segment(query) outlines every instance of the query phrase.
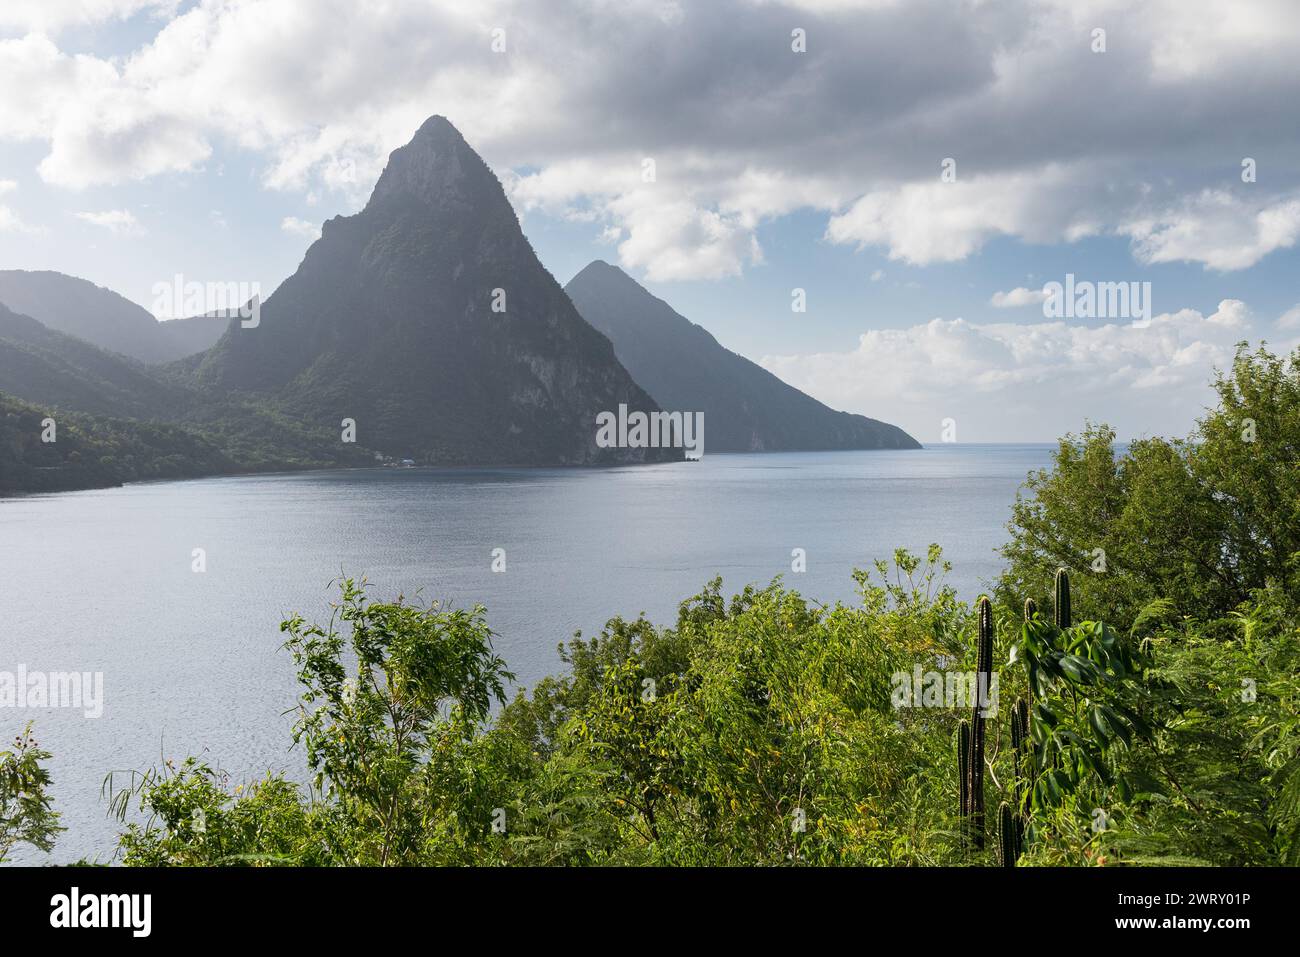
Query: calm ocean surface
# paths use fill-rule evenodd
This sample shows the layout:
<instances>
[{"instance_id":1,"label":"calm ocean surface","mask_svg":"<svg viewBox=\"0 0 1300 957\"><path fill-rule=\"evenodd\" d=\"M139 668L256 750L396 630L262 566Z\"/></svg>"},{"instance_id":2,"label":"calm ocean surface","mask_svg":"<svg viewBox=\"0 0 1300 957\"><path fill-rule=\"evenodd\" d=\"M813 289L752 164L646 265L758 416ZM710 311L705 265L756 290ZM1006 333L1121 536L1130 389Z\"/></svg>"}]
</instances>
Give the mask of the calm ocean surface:
<instances>
[{"instance_id":1,"label":"calm ocean surface","mask_svg":"<svg viewBox=\"0 0 1300 957\"><path fill-rule=\"evenodd\" d=\"M16 852L17 862L112 860L117 823L108 819L100 787L108 771L140 770L195 753L243 782L280 768L300 776L303 757L287 747L297 683L277 625L294 612L327 621L332 580L342 573L371 580L375 597L413 596L487 607L498 651L525 686L558 669L556 646L578 630L593 634L611 616L644 613L659 624L673 621L677 604L719 573L730 591L784 574L787 584L820 601L854 600L851 571L904 546L919 551L937 541L955 566L949 580L964 598L972 598L996 575L1010 507L1027 472L1049 464L1050 445L942 445L919 451L706 455L701 462L611 470L359 471L225 478L0 500L0 671L98 671L104 674L104 715L95 721L72 709L0 708L0 733L7 741L29 718L43 747L53 752L54 798L68 828L52 856ZM789 572L793 548L807 550L807 572ZM207 573L190 570L194 548L206 549ZM492 573L492 550L505 549L506 572Z\"/></svg>"}]
</instances>

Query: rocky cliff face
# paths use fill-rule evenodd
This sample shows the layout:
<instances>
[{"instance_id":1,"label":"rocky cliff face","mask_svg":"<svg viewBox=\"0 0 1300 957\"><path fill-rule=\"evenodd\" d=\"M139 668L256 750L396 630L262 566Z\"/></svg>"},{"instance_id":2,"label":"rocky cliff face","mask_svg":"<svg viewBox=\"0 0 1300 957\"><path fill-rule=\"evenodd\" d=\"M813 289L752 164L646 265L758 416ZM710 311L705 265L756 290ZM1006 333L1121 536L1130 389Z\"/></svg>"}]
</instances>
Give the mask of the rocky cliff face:
<instances>
[{"instance_id":1,"label":"rocky cliff face","mask_svg":"<svg viewBox=\"0 0 1300 957\"><path fill-rule=\"evenodd\" d=\"M364 211L329 221L295 273L262 306L256 328L232 323L223 338L192 366L201 385L219 392L253 393L310 426L337 428L344 417L356 420L358 445L429 464L596 464L681 458L679 450L598 448L595 417L622 404L651 413L659 408L617 360L609 340L583 320L558 284L536 258L496 177L447 120L436 116L425 123L410 143L394 152Z\"/></svg>"},{"instance_id":2,"label":"rocky cliff face","mask_svg":"<svg viewBox=\"0 0 1300 957\"><path fill-rule=\"evenodd\" d=\"M598 260L586 266L565 288L583 318L609 337L621 362L660 405L669 410L696 410L704 412L707 451L765 451L921 448L918 442L898 427L863 416L834 410L784 382L751 361L722 347L706 330L684 318L617 267Z\"/></svg>"}]
</instances>

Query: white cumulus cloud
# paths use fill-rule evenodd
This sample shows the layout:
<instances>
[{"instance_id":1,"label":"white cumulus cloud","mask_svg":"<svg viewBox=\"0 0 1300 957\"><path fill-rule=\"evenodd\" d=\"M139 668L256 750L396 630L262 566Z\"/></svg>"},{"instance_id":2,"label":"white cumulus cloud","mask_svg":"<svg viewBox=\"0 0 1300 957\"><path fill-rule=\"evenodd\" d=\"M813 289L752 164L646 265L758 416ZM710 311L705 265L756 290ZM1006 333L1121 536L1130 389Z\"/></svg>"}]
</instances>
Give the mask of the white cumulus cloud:
<instances>
[{"instance_id":1,"label":"white cumulus cloud","mask_svg":"<svg viewBox=\"0 0 1300 957\"><path fill-rule=\"evenodd\" d=\"M290 216L284 218L281 223L281 230L290 234L316 240L321 234L321 226L297 217Z\"/></svg>"},{"instance_id":2,"label":"white cumulus cloud","mask_svg":"<svg viewBox=\"0 0 1300 957\"><path fill-rule=\"evenodd\" d=\"M85 26L112 20L122 20L141 13L159 16L174 14L181 0L6 0L0 7L0 30L8 28L49 33L71 26Z\"/></svg>"},{"instance_id":3,"label":"white cumulus cloud","mask_svg":"<svg viewBox=\"0 0 1300 957\"><path fill-rule=\"evenodd\" d=\"M994 293L990 300L990 304L997 308L1011 308L1044 303L1048 297L1047 293L1042 289L1031 289L1024 287L1017 287L1009 291L999 291Z\"/></svg>"},{"instance_id":4,"label":"white cumulus cloud","mask_svg":"<svg viewBox=\"0 0 1300 957\"><path fill-rule=\"evenodd\" d=\"M0 232L15 232L26 231L26 227L19 216L10 208L6 205L0 205ZM0 196L17 189L17 183L11 180L0 180Z\"/></svg>"},{"instance_id":5,"label":"white cumulus cloud","mask_svg":"<svg viewBox=\"0 0 1300 957\"><path fill-rule=\"evenodd\" d=\"M1198 262L1209 268L1227 271L1250 267L1275 250L1293 247L1300 236L1300 198L1282 198L1269 202L1253 201L1222 190L1208 190L1152 217L1135 220L1121 227L1133 240L1136 257L1143 263Z\"/></svg>"},{"instance_id":6,"label":"white cumulus cloud","mask_svg":"<svg viewBox=\"0 0 1300 957\"><path fill-rule=\"evenodd\" d=\"M924 442L938 441L943 418L957 419L959 441L1049 441L1060 434L1081 429L1087 420L1110 422L1127 438L1140 433L1183 434L1212 398L1209 386L1215 366L1226 366L1250 321L1246 304L1229 298L1208 314L1192 309L1160 314L1147 323L1090 325L1082 322L1050 321L1029 324L973 322L958 318L865 332L851 351L763 357L763 367L835 408L879 416L887 408L891 419Z\"/></svg>"},{"instance_id":7,"label":"white cumulus cloud","mask_svg":"<svg viewBox=\"0 0 1300 957\"><path fill-rule=\"evenodd\" d=\"M253 155L266 188L335 196L332 206L359 204L391 152L432 112L446 114L509 182L516 205L563 210L597 237L618 231L619 261L655 279L732 276L762 261L761 226L801 208L825 216L828 241L884 250L894 260L920 264L965 260L1001 236L1031 243L1071 242L1092 235L1123 235L1140 263L1195 262L1217 270L1241 270L1297 243L1300 205L1282 186L1300 176L1300 127L1287 121L1300 94L1293 53L1300 44L1300 5L1284 0L1155 0L1139 5L1112 0L908 0L718 0L708 3L493 0L399 0L370 6L349 0L63 0L6 0L0 8L0 140L40 144L39 175L52 186L80 189L199 171L219 149ZM66 44L60 29L156 16L160 27L150 41L123 55L97 55ZM1240 184L1236 142L1260 160L1258 183ZM1109 30L1111 52L1092 54L1087 38L1099 22ZM652 192L636 179L642 157L654 157L659 175ZM790 50L791 24L807 30L807 53ZM939 163L955 158L957 181L940 183ZM506 51L493 53L491 30L505 27Z\"/></svg>"},{"instance_id":8,"label":"white cumulus cloud","mask_svg":"<svg viewBox=\"0 0 1300 957\"><path fill-rule=\"evenodd\" d=\"M85 211L76 213L77 218L92 225L106 229L115 235L128 236L135 236L144 234L145 230L133 213L128 210L109 210L98 212Z\"/></svg>"}]
</instances>

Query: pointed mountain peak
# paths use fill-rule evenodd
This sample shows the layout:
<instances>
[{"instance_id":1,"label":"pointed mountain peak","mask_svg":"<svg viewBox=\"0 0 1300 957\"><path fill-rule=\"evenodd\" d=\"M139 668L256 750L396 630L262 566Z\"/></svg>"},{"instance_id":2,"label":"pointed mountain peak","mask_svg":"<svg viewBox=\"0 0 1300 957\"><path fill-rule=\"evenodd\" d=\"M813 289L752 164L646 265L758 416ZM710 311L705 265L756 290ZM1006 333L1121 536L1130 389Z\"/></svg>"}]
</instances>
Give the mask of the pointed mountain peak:
<instances>
[{"instance_id":1,"label":"pointed mountain peak","mask_svg":"<svg viewBox=\"0 0 1300 957\"><path fill-rule=\"evenodd\" d=\"M588 264L571 279L569 285L583 286L592 284L607 288L622 286L633 287L648 296L652 295L630 275L619 266L597 259Z\"/></svg>"},{"instance_id":2,"label":"pointed mountain peak","mask_svg":"<svg viewBox=\"0 0 1300 957\"><path fill-rule=\"evenodd\" d=\"M694 325L678 314L663 300L656 296L631 275L619 266L598 259L591 262L581 270L564 287L571 297L602 297L610 301L617 301L628 307L636 303L658 303L663 312L688 325Z\"/></svg>"},{"instance_id":3,"label":"pointed mountain peak","mask_svg":"<svg viewBox=\"0 0 1300 957\"><path fill-rule=\"evenodd\" d=\"M451 122L444 116L440 114L434 114L427 119L416 132L415 138L424 137L439 137L448 138L464 143L463 137Z\"/></svg>"},{"instance_id":4,"label":"pointed mountain peak","mask_svg":"<svg viewBox=\"0 0 1300 957\"><path fill-rule=\"evenodd\" d=\"M442 115L434 115L424 122L410 142L394 151L370 198L371 205L394 196L420 199L434 205L442 205L450 201L472 201L488 185L501 189L496 177L453 125Z\"/></svg>"},{"instance_id":5,"label":"pointed mountain peak","mask_svg":"<svg viewBox=\"0 0 1300 957\"><path fill-rule=\"evenodd\" d=\"M433 464L619 464L632 461L675 461L684 457L681 448L608 448L597 443L596 414L625 405L634 411L659 409L617 361L610 341L585 322L534 252L498 179L445 117L433 117L403 146L393 152L365 210L331 220L296 271L264 303L255 329L232 322L223 339L199 361L197 379L216 390L263 394L266 402L316 429L348 417L364 430L360 443L371 450Z\"/></svg>"}]
</instances>

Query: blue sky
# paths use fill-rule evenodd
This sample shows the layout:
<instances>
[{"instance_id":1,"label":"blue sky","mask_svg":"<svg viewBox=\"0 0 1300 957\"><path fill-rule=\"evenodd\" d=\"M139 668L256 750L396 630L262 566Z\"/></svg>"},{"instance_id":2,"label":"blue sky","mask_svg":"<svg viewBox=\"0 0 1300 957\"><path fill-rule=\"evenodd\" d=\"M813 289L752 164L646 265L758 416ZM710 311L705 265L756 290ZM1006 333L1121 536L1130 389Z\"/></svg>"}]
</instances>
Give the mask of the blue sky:
<instances>
[{"instance_id":1,"label":"blue sky","mask_svg":"<svg viewBox=\"0 0 1300 957\"><path fill-rule=\"evenodd\" d=\"M714 3L572 0L548 9L509 0L470 5L412 0L363 16L341 0L64 0L8 0L0 15L0 268L56 269L101 283L150 308L154 284L172 279L259 282L267 292L293 272L321 221L360 209L387 156L432 112L447 115L500 175L541 260L562 283L595 257L616 263L721 341L831 405L898 423L929 442L951 416L962 441L1045 441L1090 419L1112 421L1124 436L1185 431L1210 397L1206 383L1240 338L1292 348L1300 338L1300 132L1295 121L1300 8L1281 1L1150 3L1138 17L1124 3L1021 0L980 6L942 0L720 0ZM1151 282L1152 314L1049 320L1033 294L1069 273L1092 282ZM1019 288L1025 305L997 308L990 299ZM807 312L791 311L792 289L806 290ZM1256 181L1242 182L1242 158L1256 160Z\"/></svg>"}]
</instances>

